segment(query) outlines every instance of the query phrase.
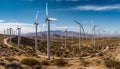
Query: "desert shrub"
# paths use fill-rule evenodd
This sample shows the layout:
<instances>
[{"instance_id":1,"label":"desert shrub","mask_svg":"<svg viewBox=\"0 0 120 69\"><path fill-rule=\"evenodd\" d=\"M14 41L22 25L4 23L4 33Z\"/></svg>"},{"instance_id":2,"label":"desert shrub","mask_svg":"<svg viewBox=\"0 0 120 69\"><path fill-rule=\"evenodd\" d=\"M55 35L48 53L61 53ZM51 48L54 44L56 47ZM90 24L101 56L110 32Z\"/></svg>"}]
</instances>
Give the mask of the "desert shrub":
<instances>
[{"instance_id":1,"label":"desert shrub","mask_svg":"<svg viewBox=\"0 0 120 69\"><path fill-rule=\"evenodd\" d=\"M42 69L42 65L35 65L31 68L34 69Z\"/></svg>"},{"instance_id":2,"label":"desert shrub","mask_svg":"<svg viewBox=\"0 0 120 69\"><path fill-rule=\"evenodd\" d=\"M21 60L21 63L29 66L39 65L40 63L38 60L30 58L25 58Z\"/></svg>"},{"instance_id":3,"label":"desert shrub","mask_svg":"<svg viewBox=\"0 0 120 69\"><path fill-rule=\"evenodd\" d=\"M56 65L59 66L64 66L69 63L62 59L57 59L55 62Z\"/></svg>"},{"instance_id":4,"label":"desert shrub","mask_svg":"<svg viewBox=\"0 0 120 69\"><path fill-rule=\"evenodd\" d=\"M42 63L42 65L49 65L49 62L46 60L44 60L40 63Z\"/></svg>"},{"instance_id":5,"label":"desert shrub","mask_svg":"<svg viewBox=\"0 0 120 69\"><path fill-rule=\"evenodd\" d=\"M97 55L102 56L103 56L103 53L102 52Z\"/></svg>"},{"instance_id":6,"label":"desert shrub","mask_svg":"<svg viewBox=\"0 0 120 69\"><path fill-rule=\"evenodd\" d=\"M0 66L5 66L6 64L7 63L1 62L0 61Z\"/></svg>"},{"instance_id":7,"label":"desert shrub","mask_svg":"<svg viewBox=\"0 0 120 69\"><path fill-rule=\"evenodd\" d=\"M20 61L16 59L11 57L6 57L5 59L10 62L16 61Z\"/></svg>"},{"instance_id":8,"label":"desert shrub","mask_svg":"<svg viewBox=\"0 0 120 69\"><path fill-rule=\"evenodd\" d=\"M107 59L109 60L105 60L105 65L110 68L111 68L115 67L113 68L118 69L120 68L120 62L113 59Z\"/></svg>"},{"instance_id":9,"label":"desert shrub","mask_svg":"<svg viewBox=\"0 0 120 69\"><path fill-rule=\"evenodd\" d=\"M88 53L84 53L80 56L84 57L89 56Z\"/></svg>"},{"instance_id":10,"label":"desert shrub","mask_svg":"<svg viewBox=\"0 0 120 69\"><path fill-rule=\"evenodd\" d=\"M23 68L20 64L12 63L11 64L7 64L5 65L5 69L23 69Z\"/></svg>"}]
</instances>

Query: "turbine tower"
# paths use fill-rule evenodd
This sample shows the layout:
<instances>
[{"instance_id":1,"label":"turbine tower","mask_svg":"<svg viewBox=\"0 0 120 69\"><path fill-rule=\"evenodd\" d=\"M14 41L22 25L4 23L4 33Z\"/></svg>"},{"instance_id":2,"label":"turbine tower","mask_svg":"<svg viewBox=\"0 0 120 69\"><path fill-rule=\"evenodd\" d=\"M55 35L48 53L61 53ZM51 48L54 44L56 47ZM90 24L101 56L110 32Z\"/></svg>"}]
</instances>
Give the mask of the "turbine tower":
<instances>
[{"instance_id":1,"label":"turbine tower","mask_svg":"<svg viewBox=\"0 0 120 69\"><path fill-rule=\"evenodd\" d=\"M74 22L78 24L80 29L79 36L79 49L81 49L82 42L81 31L82 29L85 36L85 30L84 32L83 24L79 23L78 21L74 20Z\"/></svg>"},{"instance_id":2,"label":"turbine tower","mask_svg":"<svg viewBox=\"0 0 120 69\"><path fill-rule=\"evenodd\" d=\"M6 30L4 30L4 39L6 36Z\"/></svg>"},{"instance_id":3,"label":"turbine tower","mask_svg":"<svg viewBox=\"0 0 120 69\"><path fill-rule=\"evenodd\" d=\"M35 26L35 50L38 50L38 44L37 37L37 33L38 25L40 24L37 23L39 12L40 11L37 11L34 24Z\"/></svg>"},{"instance_id":4,"label":"turbine tower","mask_svg":"<svg viewBox=\"0 0 120 69\"><path fill-rule=\"evenodd\" d=\"M92 31L93 33L93 44L95 47L96 43L96 27L97 27L94 23L92 19L91 22L93 25Z\"/></svg>"},{"instance_id":5,"label":"turbine tower","mask_svg":"<svg viewBox=\"0 0 120 69\"><path fill-rule=\"evenodd\" d=\"M12 29L13 28L9 28L9 32L10 36L9 34L10 42L11 44L12 34L11 36L12 32L11 33Z\"/></svg>"},{"instance_id":6,"label":"turbine tower","mask_svg":"<svg viewBox=\"0 0 120 69\"><path fill-rule=\"evenodd\" d=\"M65 31L65 48L67 48L67 29L65 29L64 33Z\"/></svg>"},{"instance_id":7,"label":"turbine tower","mask_svg":"<svg viewBox=\"0 0 120 69\"><path fill-rule=\"evenodd\" d=\"M48 3L46 1L46 18L45 22L48 23L48 27L47 40L47 59L50 59L50 22L57 19L53 18L49 18L48 15Z\"/></svg>"},{"instance_id":8,"label":"turbine tower","mask_svg":"<svg viewBox=\"0 0 120 69\"><path fill-rule=\"evenodd\" d=\"M7 29L7 37L9 37L9 29Z\"/></svg>"},{"instance_id":9,"label":"turbine tower","mask_svg":"<svg viewBox=\"0 0 120 69\"><path fill-rule=\"evenodd\" d=\"M102 27L103 35L103 42L105 38L105 32L106 32Z\"/></svg>"},{"instance_id":10,"label":"turbine tower","mask_svg":"<svg viewBox=\"0 0 120 69\"><path fill-rule=\"evenodd\" d=\"M21 36L21 28L19 27L17 27L18 33L18 46L20 46Z\"/></svg>"},{"instance_id":11,"label":"turbine tower","mask_svg":"<svg viewBox=\"0 0 120 69\"><path fill-rule=\"evenodd\" d=\"M96 43L96 28L97 26L95 24L92 30L93 34L94 34L93 39L93 44L95 47Z\"/></svg>"}]
</instances>

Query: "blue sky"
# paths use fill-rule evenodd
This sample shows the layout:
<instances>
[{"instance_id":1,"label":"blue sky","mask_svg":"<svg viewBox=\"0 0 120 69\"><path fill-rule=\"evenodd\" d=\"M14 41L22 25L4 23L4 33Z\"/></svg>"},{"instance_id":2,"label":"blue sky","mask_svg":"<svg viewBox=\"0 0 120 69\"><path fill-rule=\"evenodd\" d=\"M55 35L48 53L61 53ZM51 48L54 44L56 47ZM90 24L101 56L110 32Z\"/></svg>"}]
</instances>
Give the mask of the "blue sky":
<instances>
[{"instance_id":1,"label":"blue sky","mask_svg":"<svg viewBox=\"0 0 120 69\"><path fill-rule=\"evenodd\" d=\"M92 23L91 25L91 20L99 27L103 27L106 31L110 32L114 32L118 30L120 30L120 10L120 0L48 0L49 13L49 17L54 17L58 19L59 20L51 22L51 29L54 30L62 30L66 28L69 30L79 31L79 29L76 23L73 22L73 20L76 20L82 23L82 22L86 21L88 22L84 25L85 31L90 33L92 29L93 25ZM15 29L18 25L19 26L22 28L24 34L25 33L30 32L34 32L34 27L33 23L35 18L36 11L39 10L39 18L38 23L41 25L45 23L45 8L46 0L0 0L0 20L1 28L0 32L1 32L5 29L11 27ZM43 29L43 30L47 30L47 26L46 25ZM40 32L40 27L39 30Z\"/></svg>"}]
</instances>

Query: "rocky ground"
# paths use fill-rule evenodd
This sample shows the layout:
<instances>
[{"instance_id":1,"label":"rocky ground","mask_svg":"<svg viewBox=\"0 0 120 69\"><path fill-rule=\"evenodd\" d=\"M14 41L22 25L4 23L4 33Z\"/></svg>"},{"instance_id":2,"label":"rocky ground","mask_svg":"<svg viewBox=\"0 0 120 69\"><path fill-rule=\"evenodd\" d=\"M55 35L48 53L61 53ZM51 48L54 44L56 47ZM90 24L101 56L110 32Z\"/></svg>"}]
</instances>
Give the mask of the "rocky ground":
<instances>
[{"instance_id":1,"label":"rocky ground","mask_svg":"<svg viewBox=\"0 0 120 69\"><path fill-rule=\"evenodd\" d=\"M60 57L62 58L66 58L61 53L66 52L63 54L65 55L65 53L67 54L67 58L71 58L69 59L59 60L59 61L54 58L55 59L48 60L44 57L45 58L38 56L40 54L45 56L46 51L43 50L46 50L45 47L41 47L44 49L39 49L43 51L39 53L39 54L35 52L34 48L34 41L29 39L27 41L25 38L25 43L24 41L20 48L17 46L16 42L11 43L7 42L13 47L7 46L9 45L4 44L4 39L2 35L0 35L1 39L0 37L1 42L0 43L0 69L10 69L12 67L11 69L110 69L109 68L111 69L112 67L107 67L105 62L107 61L105 60L113 59L119 61L120 61L120 42L118 38L112 39L114 38L108 39L103 39L106 41L100 40L104 42L100 43L99 43L95 46L97 47L91 47L87 46L83 47L82 48L79 54L82 54L82 56L80 55L76 56L76 53L77 55L79 51L73 53L73 50L72 49L76 50L77 51L75 48L67 47L72 50L70 50L66 51L68 49L63 50L59 50L57 46L56 48L57 44L59 47L59 44L62 45L56 41L51 43L55 46L55 50L51 52L58 51L54 54L53 54L54 56L59 57L59 56L57 55L59 54L61 55ZM108 47L110 48L105 51L106 52L99 53L101 51L105 50L107 46ZM24 63L21 61L26 58L33 58L28 61L29 60L24 60ZM77 57L77 59L70 59L73 57ZM100 54L96 55L94 54L98 53ZM26 42L29 40L29 41L27 44ZM113 66L114 69L116 67L114 66ZM72 53L67 53L69 52L72 52ZM42 43L45 44L45 42ZM69 44L69 45L73 46L70 44ZM62 47L61 45L60 49ZM60 51L62 52L60 53L61 52L57 52ZM32 62L29 62L30 60ZM99 42L101 41L96 41ZM81 58L84 57L86 58ZM25 63L26 61L27 63ZM31 65L29 64L33 64ZM71 55L73 56L70 56ZM33 60L34 59L36 60Z\"/></svg>"}]
</instances>

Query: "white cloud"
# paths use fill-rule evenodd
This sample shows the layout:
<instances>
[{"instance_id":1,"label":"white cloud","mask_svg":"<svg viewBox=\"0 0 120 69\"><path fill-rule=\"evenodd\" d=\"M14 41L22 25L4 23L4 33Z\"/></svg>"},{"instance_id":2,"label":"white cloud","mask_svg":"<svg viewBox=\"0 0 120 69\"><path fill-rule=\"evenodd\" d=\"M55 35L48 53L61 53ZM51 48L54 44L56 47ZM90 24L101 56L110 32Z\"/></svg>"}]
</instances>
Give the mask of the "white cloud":
<instances>
[{"instance_id":1,"label":"white cloud","mask_svg":"<svg viewBox=\"0 0 120 69\"><path fill-rule=\"evenodd\" d=\"M0 20L0 23L6 22L4 20Z\"/></svg>"},{"instance_id":2,"label":"white cloud","mask_svg":"<svg viewBox=\"0 0 120 69\"><path fill-rule=\"evenodd\" d=\"M120 5L113 5L101 6L88 5L84 6L78 6L70 9L75 10L87 10L85 11L90 10L97 11L101 11L114 10L120 10Z\"/></svg>"}]
</instances>

